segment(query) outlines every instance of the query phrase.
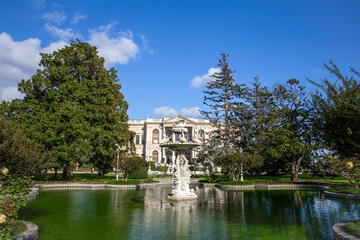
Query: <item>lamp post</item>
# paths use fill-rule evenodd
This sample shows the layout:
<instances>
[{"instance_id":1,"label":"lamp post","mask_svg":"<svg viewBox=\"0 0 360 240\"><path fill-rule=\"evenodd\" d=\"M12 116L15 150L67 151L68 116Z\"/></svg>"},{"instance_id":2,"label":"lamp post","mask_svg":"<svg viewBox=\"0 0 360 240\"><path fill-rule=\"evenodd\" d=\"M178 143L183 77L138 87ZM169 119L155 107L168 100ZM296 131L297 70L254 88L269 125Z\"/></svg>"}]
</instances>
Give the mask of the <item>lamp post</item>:
<instances>
[{"instance_id":1,"label":"lamp post","mask_svg":"<svg viewBox=\"0 0 360 240\"><path fill-rule=\"evenodd\" d=\"M119 174L119 159L120 153L123 149L123 151L126 150L126 147L122 146L121 148L116 142L115 144L117 148L116 153L116 181L118 181L119 177L118 178Z\"/></svg>"}]
</instances>

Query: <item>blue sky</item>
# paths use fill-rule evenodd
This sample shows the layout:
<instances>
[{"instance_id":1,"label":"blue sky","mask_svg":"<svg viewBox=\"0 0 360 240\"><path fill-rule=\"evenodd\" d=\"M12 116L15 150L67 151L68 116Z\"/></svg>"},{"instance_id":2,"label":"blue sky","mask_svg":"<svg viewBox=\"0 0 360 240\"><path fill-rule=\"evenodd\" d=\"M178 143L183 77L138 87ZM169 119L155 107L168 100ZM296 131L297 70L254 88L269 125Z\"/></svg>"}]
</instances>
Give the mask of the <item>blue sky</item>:
<instances>
[{"instance_id":1,"label":"blue sky","mask_svg":"<svg viewBox=\"0 0 360 240\"><path fill-rule=\"evenodd\" d=\"M105 58L107 67L115 67L125 98L129 104L128 114L131 119L141 119L151 117L172 116L179 113L186 116L196 115L199 108L203 108L203 89L210 73L216 70L220 52L230 53L230 67L238 70L234 77L238 83L250 83L256 75L267 86L282 83L291 78L297 78L306 85L305 76L317 81L330 75L324 71L323 63L331 59L346 73L350 67L359 68L360 44L360 0L275 1L238 0L234 1L196 0L171 1L136 1L89 1L81 0L65 1L36 0L20 1L0 0L0 100L9 100L21 96L16 90L18 82L23 78L27 79L36 71L39 60L39 52L50 52L62 47L72 39L78 38L98 47L100 55Z\"/></svg>"}]
</instances>

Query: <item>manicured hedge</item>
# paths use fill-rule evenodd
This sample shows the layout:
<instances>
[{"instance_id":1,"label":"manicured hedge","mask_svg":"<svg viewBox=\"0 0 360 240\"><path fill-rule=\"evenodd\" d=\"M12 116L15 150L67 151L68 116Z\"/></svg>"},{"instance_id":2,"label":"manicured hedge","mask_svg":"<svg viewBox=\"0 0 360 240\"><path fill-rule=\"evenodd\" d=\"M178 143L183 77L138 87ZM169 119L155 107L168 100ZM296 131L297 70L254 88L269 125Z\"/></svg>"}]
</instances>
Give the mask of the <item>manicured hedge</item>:
<instances>
[{"instance_id":1,"label":"manicured hedge","mask_svg":"<svg viewBox=\"0 0 360 240\"><path fill-rule=\"evenodd\" d=\"M142 168L129 175L129 179L147 179L148 177L148 169L149 168L146 167Z\"/></svg>"}]
</instances>

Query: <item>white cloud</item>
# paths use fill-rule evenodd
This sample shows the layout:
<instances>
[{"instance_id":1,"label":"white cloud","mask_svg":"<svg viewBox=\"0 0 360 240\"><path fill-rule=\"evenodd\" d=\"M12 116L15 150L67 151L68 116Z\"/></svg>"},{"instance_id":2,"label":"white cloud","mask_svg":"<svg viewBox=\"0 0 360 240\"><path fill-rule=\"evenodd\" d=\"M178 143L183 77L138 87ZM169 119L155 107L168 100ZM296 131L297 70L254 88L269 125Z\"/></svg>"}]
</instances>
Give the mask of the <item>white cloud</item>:
<instances>
[{"instance_id":1,"label":"white cloud","mask_svg":"<svg viewBox=\"0 0 360 240\"><path fill-rule=\"evenodd\" d=\"M71 28L62 29L55 26L49 23L46 23L45 26L46 30L53 35L53 36L63 40L68 40L73 39L77 37L78 37L75 33L73 29Z\"/></svg>"},{"instance_id":2,"label":"white cloud","mask_svg":"<svg viewBox=\"0 0 360 240\"><path fill-rule=\"evenodd\" d=\"M45 0L32 0L31 3L31 4L37 8L38 10L45 7L46 3Z\"/></svg>"},{"instance_id":3,"label":"white cloud","mask_svg":"<svg viewBox=\"0 0 360 240\"><path fill-rule=\"evenodd\" d=\"M57 25L61 25L66 19L67 17L65 13L61 10L55 10L52 12L50 12L43 14L42 18L46 19L47 21L56 23Z\"/></svg>"},{"instance_id":4,"label":"white cloud","mask_svg":"<svg viewBox=\"0 0 360 240\"><path fill-rule=\"evenodd\" d=\"M165 116L168 117L173 117L180 114L184 116L191 117L193 116L196 117L200 116L200 109L199 107L183 108L179 111L172 108L168 106L161 106L163 107L155 108L154 110L154 114L159 117Z\"/></svg>"},{"instance_id":5,"label":"white cloud","mask_svg":"<svg viewBox=\"0 0 360 240\"><path fill-rule=\"evenodd\" d=\"M4 88L0 88L0 102L5 101L10 101L16 98L20 98L19 99L23 98L24 95L17 90L17 87L6 87Z\"/></svg>"},{"instance_id":6,"label":"white cloud","mask_svg":"<svg viewBox=\"0 0 360 240\"><path fill-rule=\"evenodd\" d=\"M86 20L87 16L86 15L82 15L78 12L76 12L73 17L72 21L75 25L76 24L81 20Z\"/></svg>"},{"instance_id":7,"label":"white cloud","mask_svg":"<svg viewBox=\"0 0 360 240\"><path fill-rule=\"evenodd\" d=\"M23 78L28 78L34 71L38 66L40 59L40 55L39 55L41 40L34 38L30 38L26 40L22 41L14 41L9 34L4 32L0 34L0 87L1 87L9 83L15 83L19 82Z\"/></svg>"},{"instance_id":8,"label":"white cloud","mask_svg":"<svg viewBox=\"0 0 360 240\"><path fill-rule=\"evenodd\" d=\"M0 34L0 100L10 100L14 98L18 98L23 96L17 91L17 84L23 79L27 80L34 74L39 67L38 65L41 59L40 52L44 52L48 53L63 47L67 43L63 41L54 42L44 48L41 47L41 41L36 38L32 38L22 41L14 41L10 35L4 32Z\"/></svg>"},{"instance_id":9,"label":"white cloud","mask_svg":"<svg viewBox=\"0 0 360 240\"><path fill-rule=\"evenodd\" d=\"M171 117L178 115L178 113L175 109L171 108L168 106L162 106L164 107L155 108L154 110L154 114L157 116L162 117L162 116Z\"/></svg>"},{"instance_id":10,"label":"white cloud","mask_svg":"<svg viewBox=\"0 0 360 240\"><path fill-rule=\"evenodd\" d=\"M41 52L44 53L53 53L53 52L63 48L64 47L68 44L68 42L62 40L55 42L51 43L46 47L42 48Z\"/></svg>"},{"instance_id":11,"label":"white cloud","mask_svg":"<svg viewBox=\"0 0 360 240\"><path fill-rule=\"evenodd\" d=\"M47 53L51 53L62 48L68 44L68 40L79 36L71 28L63 29L57 27L49 23L44 26L50 33L60 40L51 43L43 48L41 42L38 38L31 38L21 41L16 41L6 32L0 33L0 87L1 99L10 99L22 96L17 91L17 84L23 79L27 80L34 74L39 67L39 63L41 59L40 52ZM98 47L99 55L105 58L107 66L112 66L116 64L126 64L132 59L136 58L140 52L138 45L134 42L133 37L131 32L119 32L111 34L114 23L106 26L102 26L94 30L89 31L89 43Z\"/></svg>"},{"instance_id":12,"label":"white cloud","mask_svg":"<svg viewBox=\"0 0 360 240\"><path fill-rule=\"evenodd\" d=\"M180 115L187 116L192 116L196 117L201 115L200 112L200 108L198 107L193 107L189 108L182 108L180 112L182 114Z\"/></svg>"},{"instance_id":13,"label":"white cloud","mask_svg":"<svg viewBox=\"0 0 360 240\"><path fill-rule=\"evenodd\" d=\"M211 80L210 76L217 72L220 72L220 69L218 68L210 68L208 71L208 73L201 76L197 76L192 79L191 82L191 87L196 88L204 86Z\"/></svg>"},{"instance_id":14,"label":"white cloud","mask_svg":"<svg viewBox=\"0 0 360 240\"><path fill-rule=\"evenodd\" d=\"M142 51L144 51L150 54L153 54L154 52L155 51L148 46L148 41L146 37L144 36L146 35L140 34L137 35L141 38L142 42Z\"/></svg>"},{"instance_id":15,"label":"white cloud","mask_svg":"<svg viewBox=\"0 0 360 240\"><path fill-rule=\"evenodd\" d=\"M107 66L111 66L117 64L124 64L128 63L131 59L135 59L140 52L137 44L133 40L132 32L117 32L113 38L111 32L113 26L117 23L113 23L106 26L102 26L96 29L89 31L89 43L96 46L98 49L100 56L105 58Z\"/></svg>"}]
</instances>

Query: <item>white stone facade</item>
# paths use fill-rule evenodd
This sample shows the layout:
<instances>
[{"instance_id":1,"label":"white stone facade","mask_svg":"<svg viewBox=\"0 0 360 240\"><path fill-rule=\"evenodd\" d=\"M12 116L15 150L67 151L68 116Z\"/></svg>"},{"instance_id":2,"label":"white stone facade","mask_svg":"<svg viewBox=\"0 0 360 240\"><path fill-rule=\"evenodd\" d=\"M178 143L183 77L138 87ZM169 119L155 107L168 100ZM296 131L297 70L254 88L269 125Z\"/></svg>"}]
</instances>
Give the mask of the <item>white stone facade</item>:
<instances>
[{"instance_id":1,"label":"white stone facade","mask_svg":"<svg viewBox=\"0 0 360 240\"><path fill-rule=\"evenodd\" d=\"M209 133L214 130L209 121L201 118L187 118L180 116L169 118L165 117L161 118L149 118L142 120L129 120L129 129L136 134L134 141L136 149L136 155L142 157L147 161L153 161L157 165L172 165L175 158L175 152L159 146L160 142L167 134L170 139L178 138L175 134L169 135L174 124L178 119L182 119L186 121L186 127L189 131L187 138L193 139L194 134L198 134L199 139L203 141L209 137ZM193 150L185 155L191 165L196 162L197 151Z\"/></svg>"}]
</instances>

